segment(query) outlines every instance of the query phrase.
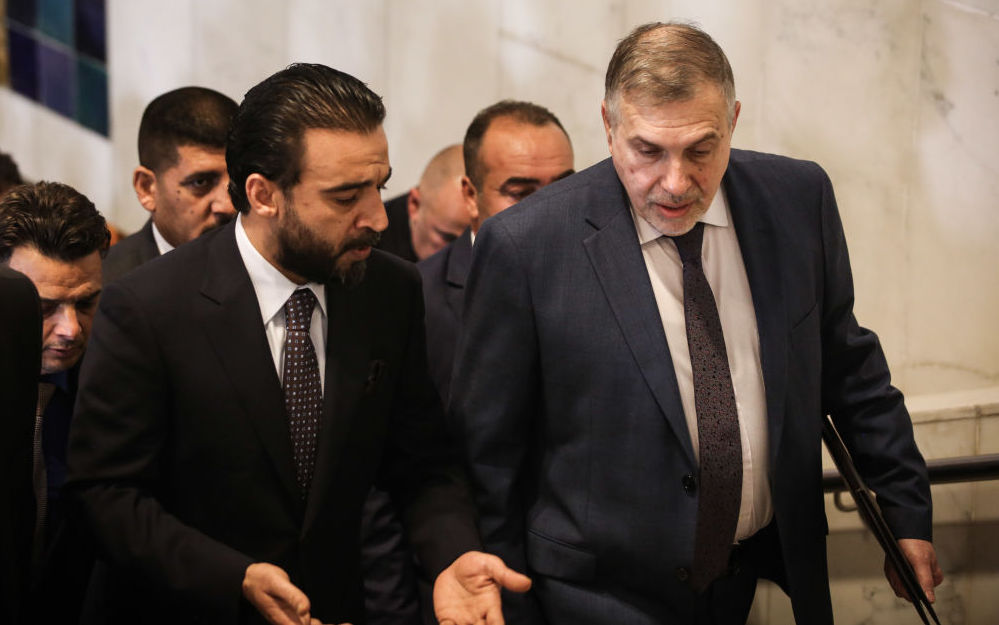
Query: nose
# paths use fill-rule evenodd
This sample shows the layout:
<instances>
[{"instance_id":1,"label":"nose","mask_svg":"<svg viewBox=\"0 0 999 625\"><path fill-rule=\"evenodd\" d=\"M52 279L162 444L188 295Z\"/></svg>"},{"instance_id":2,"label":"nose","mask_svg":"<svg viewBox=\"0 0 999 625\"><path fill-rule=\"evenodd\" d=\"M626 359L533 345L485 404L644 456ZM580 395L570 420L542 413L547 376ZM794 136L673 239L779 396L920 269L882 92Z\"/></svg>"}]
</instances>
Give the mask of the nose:
<instances>
[{"instance_id":1,"label":"nose","mask_svg":"<svg viewBox=\"0 0 999 625\"><path fill-rule=\"evenodd\" d=\"M367 228L379 232L384 231L388 225L388 217L379 191L375 190L372 199L365 204L360 213L356 222L357 229Z\"/></svg>"},{"instance_id":2,"label":"nose","mask_svg":"<svg viewBox=\"0 0 999 625\"><path fill-rule=\"evenodd\" d=\"M222 177L216 189L211 204L211 210L213 214L229 216L234 216L236 212L230 196L228 192L229 179L226 175Z\"/></svg>"},{"instance_id":3,"label":"nose","mask_svg":"<svg viewBox=\"0 0 999 625\"><path fill-rule=\"evenodd\" d=\"M659 183L661 188L672 196L684 196L690 188L690 179L687 173L683 160L674 158L667 161L664 165L665 169Z\"/></svg>"},{"instance_id":4,"label":"nose","mask_svg":"<svg viewBox=\"0 0 999 625\"><path fill-rule=\"evenodd\" d=\"M76 341L82 332L82 328L80 324L76 307L70 304L63 304L59 308L56 314L55 325L54 329L57 336L64 341Z\"/></svg>"}]
</instances>

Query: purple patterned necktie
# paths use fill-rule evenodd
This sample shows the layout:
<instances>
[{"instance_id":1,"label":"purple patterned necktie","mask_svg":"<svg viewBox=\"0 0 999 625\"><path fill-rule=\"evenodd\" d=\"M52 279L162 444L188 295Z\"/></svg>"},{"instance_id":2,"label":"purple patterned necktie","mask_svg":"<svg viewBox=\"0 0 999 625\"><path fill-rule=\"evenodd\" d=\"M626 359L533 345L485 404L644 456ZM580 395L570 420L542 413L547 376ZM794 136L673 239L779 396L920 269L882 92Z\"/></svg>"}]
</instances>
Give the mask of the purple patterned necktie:
<instances>
[{"instance_id":1,"label":"purple patterned necktie","mask_svg":"<svg viewBox=\"0 0 999 625\"><path fill-rule=\"evenodd\" d=\"M711 289L701 265L701 254L704 224L699 221L689 233L673 238L683 263L684 310L694 390L699 446L700 481L694 559L691 575L691 586L700 592L727 570L730 552L737 526L741 501L742 479L742 458L741 437L731 378L720 320Z\"/></svg>"},{"instance_id":2,"label":"purple patterned necktie","mask_svg":"<svg viewBox=\"0 0 999 625\"><path fill-rule=\"evenodd\" d=\"M323 398L317 358L310 334L312 314L317 300L310 288L296 290L285 304L286 332L283 381L285 405L289 423L298 483L303 499L307 495L313 473L321 418Z\"/></svg>"}]
</instances>

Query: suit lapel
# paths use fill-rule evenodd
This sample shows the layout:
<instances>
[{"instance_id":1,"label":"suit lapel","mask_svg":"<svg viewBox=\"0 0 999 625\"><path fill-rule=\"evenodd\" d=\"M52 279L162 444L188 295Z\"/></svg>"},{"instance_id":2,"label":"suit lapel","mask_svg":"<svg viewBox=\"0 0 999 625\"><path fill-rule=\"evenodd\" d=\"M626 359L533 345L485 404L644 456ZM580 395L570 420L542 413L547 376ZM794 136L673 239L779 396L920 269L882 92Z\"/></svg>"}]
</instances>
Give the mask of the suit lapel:
<instances>
[{"instance_id":1,"label":"suit lapel","mask_svg":"<svg viewBox=\"0 0 999 625\"><path fill-rule=\"evenodd\" d=\"M281 387L266 338L256 295L236 246L234 223L219 233L210 244L210 257L201 291L204 324L207 336L220 360L236 397L272 462L279 478L295 505L302 506L297 483L290 434Z\"/></svg>"},{"instance_id":2,"label":"suit lapel","mask_svg":"<svg viewBox=\"0 0 999 625\"><path fill-rule=\"evenodd\" d=\"M695 463L689 433L680 398L674 370L658 309L625 194L609 159L597 167L604 168L590 185L591 200L585 203L589 212L584 219L597 230L582 241L606 297L642 374L665 418L691 463Z\"/></svg>"},{"instance_id":3,"label":"suit lapel","mask_svg":"<svg viewBox=\"0 0 999 625\"><path fill-rule=\"evenodd\" d=\"M336 471L351 464L337 462L342 458L357 409L357 404L364 392L368 380L380 372L371 370L381 365L369 362L367 346L370 344L367 325L362 322L368 318L362 310L357 310L360 294L355 294L337 281L326 284L327 314L326 369L325 374L322 421L315 469L305 514L304 529L309 528L328 493Z\"/></svg>"},{"instance_id":4,"label":"suit lapel","mask_svg":"<svg viewBox=\"0 0 999 625\"><path fill-rule=\"evenodd\" d=\"M737 151L733 151L733 157L723 181L750 286L759 333L761 360L766 397L770 450L770 467L774 465L784 420L784 407L787 379L787 325L779 249L770 203L761 196L759 188L741 166Z\"/></svg>"},{"instance_id":5,"label":"suit lapel","mask_svg":"<svg viewBox=\"0 0 999 625\"><path fill-rule=\"evenodd\" d=\"M472 246L471 241L471 230L468 229L453 243L448 257L446 269L446 281L447 285L446 296L447 303L459 324L462 320L465 283L468 275L471 257Z\"/></svg>"}]
</instances>

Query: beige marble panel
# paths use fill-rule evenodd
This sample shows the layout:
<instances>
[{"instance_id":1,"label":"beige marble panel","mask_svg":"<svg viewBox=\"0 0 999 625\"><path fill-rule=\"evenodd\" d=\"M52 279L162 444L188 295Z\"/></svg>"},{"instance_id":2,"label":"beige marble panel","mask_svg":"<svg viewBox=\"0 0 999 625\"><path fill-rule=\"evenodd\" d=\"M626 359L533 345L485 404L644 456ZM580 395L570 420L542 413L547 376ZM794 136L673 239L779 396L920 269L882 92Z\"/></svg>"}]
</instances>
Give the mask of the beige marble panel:
<instances>
[{"instance_id":1,"label":"beige marble panel","mask_svg":"<svg viewBox=\"0 0 999 625\"><path fill-rule=\"evenodd\" d=\"M763 97L765 104L759 132L759 148L819 162L828 172L834 184L851 254L857 293L856 311L862 324L879 332L891 363L901 363L905 358L904 296L906 270L906 182L913 163L909 149L916 111L918 88L919 6L907 0L859 0L811 1L785 0L766 4L763 35L766 45Z\"/></svg>"},{"instance_id":2,"label":"beige marble panel","mask_svg":"<svg viewBox=\"0 0 999 625\"><path fill-rule=\"evenodd\" d=\"M534 102L551 110L561 121L571 140L574 151L575 167L578 171L609 156L600 114L600 104L603 94L602 84L592 70L551 54L519 40L504 39L500 45L501 97Z\"/></svg>"},{"instance_id":3,"label":"beige marble panel","mask_svg":"<svg viewBox=\"0 0 999 625\"><path fill-rule=\"evenodd\" d=\"M388 113L386 124L394 173L386 197L393 196L416 184L428 160L441 148L449 144L461 142L468 125L477 111L499 99L498 74L499 3L495 0L476 2L418 0L414 2L390 2L387 17L386 81L383 92Z\"/></svg>"},{"instance_id":4,"label":"beige marble panel","mask_svg":"<svg viewBox=\"0 0 999 625\"><path fill-rule=\"evenodd\" d=\"M912 391L935 392L999 384L999 334L994 329L999 310L999 217L994 205L999 193L999 169L995 157L995 146L999 144L999 117L995 114L999 100L999 20L969 10L960 3L929 0L923 3L923 45L920 80L920 113L916 136L917 159L911 172L909 256L911 266L907 312L911 348L908 377Z\"/></svg>"},{"instance_id":5,"label":"beige marble panel","mask_svg":"<svg viewBox=\"0 0 999 625\"><path fill-rule=\"evenodd\" d=\"M582 169L607 157L608 153L600 112L606 67L618 39L626 34L621 16L613 3L580 4L561 0L545 4L523 1L503 3L500 55L500 88L502 96L531 101L547 107L558 116L573 142L576 169Z\"/></svg>"}]
</instances>

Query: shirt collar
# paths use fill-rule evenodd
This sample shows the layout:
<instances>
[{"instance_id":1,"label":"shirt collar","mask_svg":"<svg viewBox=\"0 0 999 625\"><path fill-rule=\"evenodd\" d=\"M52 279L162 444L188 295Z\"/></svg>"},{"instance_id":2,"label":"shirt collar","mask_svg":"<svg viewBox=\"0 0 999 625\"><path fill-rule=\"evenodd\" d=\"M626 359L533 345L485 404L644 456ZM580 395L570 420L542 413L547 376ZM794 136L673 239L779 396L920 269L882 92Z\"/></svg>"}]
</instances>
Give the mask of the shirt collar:
<instances>
[{"instance_id":1,"label":"shirt collar","mask_svg":"<svg viewBox=\"0 0 999 625\"><path fill-rule=\"evenodd\" d=\"M155 221L152 224L152 229L153 237L159 252L162 255L175 249L163 236L156 226Z\"/></svg>"},{"instance_id":2,"label":"shirt collar","mask_svg":"<svg viewBox=\"0 0 999 625\"><path fill-rule=\"evenodd\" d=\"M731 224L729 206L723 189L720 185L708 209L698 220L707 224L720 227L727 227ZM635 223L640 245L650 242L664 236L648 221L636 212L633 206L629 206Z\"/></svg>"},{"instance_id":3,"label":"shirt collar","mask_svg":"<svg viewBox=\"0 0 999 625\"><path fill-rule=\"evenodd\" d=\"M312 282L302 285L295 284L285 276L259 253L250 240L242 224L242 214L239 214L235 228L235 236L238 249L255 291L264 325L268 324L283 307L295 290L305 287L312 290L319 304L323 317L327 315L326 308L325 285Z\"/></svg>"}]
</instances>

